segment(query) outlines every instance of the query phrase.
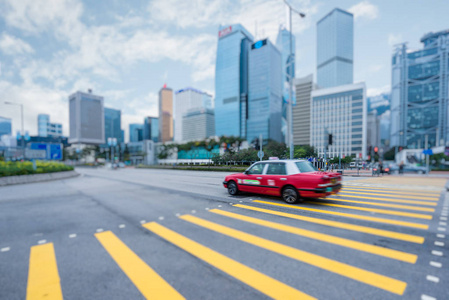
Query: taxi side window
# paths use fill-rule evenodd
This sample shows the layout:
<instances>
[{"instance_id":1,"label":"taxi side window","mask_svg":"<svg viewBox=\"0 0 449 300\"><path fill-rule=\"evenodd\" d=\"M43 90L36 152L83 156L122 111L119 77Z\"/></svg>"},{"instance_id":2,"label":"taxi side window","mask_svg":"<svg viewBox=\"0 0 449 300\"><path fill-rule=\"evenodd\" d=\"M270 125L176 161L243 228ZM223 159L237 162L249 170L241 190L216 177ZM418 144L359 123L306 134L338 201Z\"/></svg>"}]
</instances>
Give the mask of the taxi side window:
<instances>
[{"instance_id":1,"label":"taxi side window","mask_svg":"<svg viewBox=\"0 0 449 300\"><path fill-rule=\"evenodd\" d=\"M285 175L287 174L286 169L286 167L284 163L270 163L267 170L266 174L269 175Z\"/></svg>"},{"instance_id":2,"label":"taxi side window","mask_svg":"<svg viewBox=\"0 0 449 300\"><path fill-rule=\"evenodd\" d=\"M262 174L265 164L262 164L260 163L255 165L246 173L251 174Z\"/></svg>"}]
</instances>

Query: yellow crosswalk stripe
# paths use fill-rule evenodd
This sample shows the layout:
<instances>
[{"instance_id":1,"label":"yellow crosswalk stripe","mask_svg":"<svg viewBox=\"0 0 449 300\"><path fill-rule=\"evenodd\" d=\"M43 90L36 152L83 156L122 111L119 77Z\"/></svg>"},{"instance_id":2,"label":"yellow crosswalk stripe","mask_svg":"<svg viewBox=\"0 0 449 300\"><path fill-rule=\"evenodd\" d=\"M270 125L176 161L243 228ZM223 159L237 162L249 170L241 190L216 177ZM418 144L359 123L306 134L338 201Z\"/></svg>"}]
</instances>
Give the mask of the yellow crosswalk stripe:
<instances>
[{"instance_id":1,"label":"yellow crosswalk stripe","mask_svg":"<svg viewBox=\"0 0 449 300\"><path fill-rule=\"evenodd\" d=\"M299 228L278 223L259 219L238 214L217 209L210 210L210 212L224 216L258 225L305 237L336 245L353 249L381 256L406 262L415 264L418 256L413 254L396 250L385 248L356 241L331 235L320 233L313 231Z\"/></svg>"},{"instance_id":2,"label":"yellow crosswalk stripe","mask_svg":"<svg viewBox=\"0 0 449 300\"><path fill-rule=\"evenodd\" d=\"M179 234L155 222L152 222L141 225L156 234L192 255L208 263L218 269L224 272L272 298L277 299L316 299L279 281L242 264L198 243Z\"/></svg>"},{"instance_id":3,"label":"yellow crosswalk stripe","mask_svg":"<svg viewBox=\"0 0 449 300\"><path fill-rule=\"evenodd\" d=\"M420 244L424 244L424 237L385 230L368 227L341 222L322 219L298 215L282 212L251 206L239 204L233 206L235 207L265 213L279 216L313 223L348 230L379 236Z\"/></svg>"},{"instance_id":4,"label":"yellow crosswalk stripe","mask_svg":"<svg viewBox=\"0 0 449 300\"><path fill-rule=\"evenodd\" d=\"M310 265L326 270L357 281L385 290L395 294L402 295L407 285L405 282L356 267L301 250L275 242L253 235L221 225L190 215L184 215L179 218L197 225L248 243L271 251Z\"/></svg>"},{"instance_id":5,"label":"yellow crosswalk stripe","mask_svg":"<svg viewBox=\"0 0 449 300\"><path fill-rule=\"evenodd\" d=\"M396 225L415 228L427 230L429 225L424 224L401 221L382 218L372 217L368 216L364 216L353 214L329 211L317 209L306 207L292 205L276 203L265 201L255 200L252 202L266 204L276 206L285 207L293 209L316 212L325 214L341 216L350 218L363 220L376 222L380 223Z\"/></svg>"},{"instance_id":6,"label":"yellow crosswalk stripe","mask_svg":"<svg viewBox=\"0 0 449 300\"><path fill-rule=\"evenodd\" d=\"M115 234L110 231L104 231L106 232L96 233L95 236L110 255L142 294L142 295L148 299L184 299L184 297L180 294L149 266L119 239Z\"/></svg>"},{"instance_id":7,"label":"yellow crosswalk stripe","mask_svg":"<svg viewBox=\"0 0 449 300\"><path fill-rule=\"evenodd\" d=\"M49 299L54 300L59 299L63 299L63 296L60 284L60 277L59 277L53 243L46 243L48 244L39 245L31 247L30 255L29 268L26 300L39 299Z\"/></svg>"},{"instance_id":8,"label":"yellow crosswalk stripe","mask_svg":"<svg viewBox=\"0 0 449 300\"><path fill-rule=\"evenodd\" d=\"M434 212L435 210L436 209L423 207L404 205L392 204L373 202L359 201L342 199L340 198L331 198L327 197L319 200L329 200L341 202L354 203L370 205L374 206L378 206L395 208L402 209L419 211L428 212Z\"/></svg>"},{"instance_id":9,"label":"yellow crosswalk stripe","mask_svg":"<svg viewBox=\"0 0 449 300\"><path fill-rule=\"evenodd\" d=\"M347 193L353 193L351 192L343 191L338 194L345 197L353 197L367 199L379 200L384 201L397 202L412 203L416 204L433 205L437 206L438 199L425 200L431 198L410 197L402 197L405 198L411 198L420 199L423 201L418 201L408 200L410 201L404 200L400 200L392 198L385 198L371 197L363 196L347 195ZM363 193L359 193L353 192L356 194L361 195L359 194L372 195L379 195L387 197L392 197L389 195L373 194Z\"/></svg>"},{"instance_id":10,"label":"yellow crosswalk stripe","mask_svg":"<svg viewBox=\"0 0 449 300\"><path fill-rule=\"evenodd\" d=\"M311 203L316 204L323 206L328 206L341 208L355 210L371 212L374 212L384 214L400 216L415 218L429 220L433 219L431 215L426 215L422 214L412 213L396 211L381 209L369 208L352 206L335 204L327 203L316 202L312 202L308 201L307 203Z\"/></svg>"},{"instance_id":11,"label":"yellow crosswalk stripe","mask_svg":"<svg viewBox=\"0 0 449 300\"><path fill-rule=\"evenodd\" d=\"M404 195L408 194L409 195L418 195L429 196L433 195L438 197L441 193L441 192L430 191L420 190L400 189L396 189L377 187L354 186L348 185L344 185L342 189L346 190L350 188L355 191L372 191L377 192L388 193Z\"/></svg>"}]
</instances>

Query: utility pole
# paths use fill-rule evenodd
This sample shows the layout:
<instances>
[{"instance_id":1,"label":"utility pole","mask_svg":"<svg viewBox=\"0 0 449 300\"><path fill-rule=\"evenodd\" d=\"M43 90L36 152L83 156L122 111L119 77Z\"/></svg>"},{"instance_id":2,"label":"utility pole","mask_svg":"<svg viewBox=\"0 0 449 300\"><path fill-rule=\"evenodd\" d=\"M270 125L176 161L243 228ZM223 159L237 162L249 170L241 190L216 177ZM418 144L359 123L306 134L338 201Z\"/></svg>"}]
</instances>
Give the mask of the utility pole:
<instances>
[{"instance_id":1,"label":"utility pole","mask_svg":"<svg viewBox=\"0 0 449 300\"><path fill-rule=\"evenodd\" d=\"M263 152L262 150L263 144L262 134L260 134L259 139L260 150L259 150L262 154ZM260 159L261 162L263 157L263 156L261 154Z\"/></svg>"},{"instance_id":2,"label":"utility pole","mask_svg":"<svg viewBox=\"0 0 449 300\"><path fill-rule=\"evenodd\" d=\"M429 174L429 155L426 151L426 173ZM429 147L428 146L428 134L426 134L425 137L425 150L427 151Z\"/></svg>"}]
</instances>

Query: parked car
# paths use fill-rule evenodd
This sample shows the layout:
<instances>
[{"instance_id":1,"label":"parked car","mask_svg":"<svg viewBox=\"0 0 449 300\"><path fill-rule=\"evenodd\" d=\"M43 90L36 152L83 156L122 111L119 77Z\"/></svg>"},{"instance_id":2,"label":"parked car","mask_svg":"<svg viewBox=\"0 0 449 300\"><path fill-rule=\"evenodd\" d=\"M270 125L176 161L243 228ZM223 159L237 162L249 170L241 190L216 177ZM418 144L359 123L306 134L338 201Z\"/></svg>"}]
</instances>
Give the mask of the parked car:
<instances>
[{"instance_id":1,"label":"parked car","mask_svg":"<svg viewBox=\"0 0 449 300\"><path fill-rule=\"evenodd\" d=\"M317 171L315 167L307 160L279 160L275 161L263 161L255 163L244 172L227 176L222 184L227 188L230 195L236 195L240 192L245 192L269 195L272 196L281 196L285 202L291 204L299 202L304 198L319 198L338 193L342 186L341 182L342 178L339 173Z\"/></svg>"},{"instance_id":2,"label":"parked car","mask_svg":"<svg viewBox=\"0 0 449 300\"><path fill-rule=\"evenodd\" d=\"M409 165L404 165L403 169L403 173L409 173L422 174L426 174L427 172L426 167L421 166ZM398 174L399 172L399 167L397 164L393 164L389 166L389 174Z\"/></svg>"}]
</instances>

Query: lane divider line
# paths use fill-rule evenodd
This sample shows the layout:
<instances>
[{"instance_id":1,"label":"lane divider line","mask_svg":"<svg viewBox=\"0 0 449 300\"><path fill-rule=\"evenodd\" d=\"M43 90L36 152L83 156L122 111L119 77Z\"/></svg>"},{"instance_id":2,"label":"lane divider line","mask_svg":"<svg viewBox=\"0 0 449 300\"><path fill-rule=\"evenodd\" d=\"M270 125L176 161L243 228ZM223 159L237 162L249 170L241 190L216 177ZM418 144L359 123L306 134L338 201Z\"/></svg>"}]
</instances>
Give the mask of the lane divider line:
<instances>
[{"instance_id":1,"label":"lane divider line","mask_svg":"<svg viewBox=\"0 0 449 300\"><path fill-rule=\"evenodd\" d=\"M275 206L285 207L299 210L310 211L326 214L339 216L362 220L375 222L380 223L396 225L415 228L421 229L428 230L428 225L424 224L408 222L382 218L358 215L354 214L345 213L330 211L323 210L297 206L285 204L275 203L266 201L258 200L254 200L253 203L258 203L270 205Z\"/></svg>"},{"instance_id":2,"label":"lane divider line","mask_svg":"<svg viewBox=\"0 0 449 300\"><path fill-rule=\"evenodd\" d=\"M138 256L111 231L104 231L106 232L96 233L95 236L109 254L145 298L150 299L184 299L184 297L179 293L148 265Z\"/></svg>"},{"instance_id":3,"label":"lane divider line","mask_svg":"<svg viewBox=\"0 0 449 300\"><path fill-rule=\"evenodd\" d=\"M332 227L374 235L379 236L420 244L424 244L424 237L380 229L358 225L351 224L342 222L316 218L298 215L266 209L252 206L238 204L233 206L235 207L265 213L298 220Z\"/></svg>"},{"instance_id":4,"label":"lane divider line","mask_svg":"<svg viewBox=\"0 0 449 300\"><path fill-rule=\"evenodd\" d=\"M309 230L299 228L278 223L263 220L238 214L216 209L210 210L210 212L231 218L277 230L309 238L328 243L353 249L364 252L414 264L417 262L417 255L392 249L382 247L368 244L356 241L350 239L342 238Z\"/></svg>"},{"instance_id":5,"label":"lane divider line","mask_svg":"<svg viewBox=\"0 0 449 300\"><path fill-rule=\"evenodd\" d=\"M322 269L381 289L395 294L402 295L407 285L405 282L343 263L285 245L253 235L221 225L190 215L185 215L180 218L186 221L208 229L239 240L282 255L293 259Z\"/></svg>"},{"instance_id":6,"label":"lane divider line","mask_svg":"<svg viewBox=\"0 0 449 300\"><path fill-rule=\"evenodd\" d=\"M352 200L348 200L337 198L329 198L325 197L327 198L322 198L318 199L324 201L329 200L341 202L353 203L369 205L376 206L386 207L402 209L418 211L429 212L435 212L435 209L431 208L413 206L405 205L392 204L373 202L358 201ZM313 203L315 202L310 202Z\"/></svg>"},{"instance_id":7,"label":"lane divider line","mask_svg":"<svg viewBox=\"0 0 449 300\"><path fill-rule=\"evenodd\" d=\"M32 246L30 250L30 256L26 298L27 300L38 299L63 299L63 296L60 284L60 279L58 271L56 258L53 243L49 243L41 245Z\"/></svg>"},{"instance_id":8,"label":"lane divider line","mask_svg":"<svg viewBox=\"0 0 449 300\"><path fill-rule=\"evenodd\" d=\"M397 198L410 199L417 199L431 201L436 201L436 202L440 199L437 197L432 197L420 196L416 196L416 193L414 196L408 195L403 195L405 194L399 195L390 195L374 193L366 193L362 192L348 191L349 190L343 188L339 193L346 194L346 193L350 194L367 195L380 196Z\"/></svg>"},{"instance_id":9,"label":"lane divider line","mask_svg":"<svg viewBox=\"0 0 449 300\"><path fill-rule=\"evenodd\" d=\"M142 226L185 251L209 264L227 274L239 280L271 298L278 299L316 299L275 279L244 265L224 255L198 243L163 226L155 222L151 222L143 225Z\"/></svg>"}]
</instances>

